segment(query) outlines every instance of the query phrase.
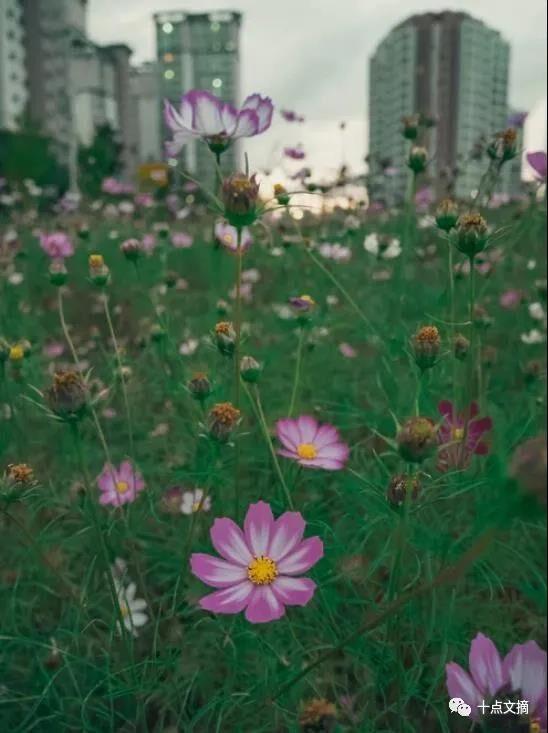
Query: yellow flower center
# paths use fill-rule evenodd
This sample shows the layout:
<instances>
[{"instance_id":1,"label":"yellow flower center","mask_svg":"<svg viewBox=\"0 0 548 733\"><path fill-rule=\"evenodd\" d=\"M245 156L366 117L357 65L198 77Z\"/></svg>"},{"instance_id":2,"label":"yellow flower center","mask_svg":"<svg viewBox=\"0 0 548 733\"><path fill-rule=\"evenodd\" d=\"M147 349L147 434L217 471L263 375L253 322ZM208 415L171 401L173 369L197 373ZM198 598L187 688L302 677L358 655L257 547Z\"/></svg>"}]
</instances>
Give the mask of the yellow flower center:
<instances>
[{"instance_id":1,"label":"yellow flower center","mask_svg":"<svg viewBox=\"0 0 548 733\"><path fill-rule=\"evenodd\" d=\"M452 432L453 438L456 441L462 441L464 437L465 432L463 428L454 428Z\"/></svg>"},{"instance_id":2,"label":"yellow flower center","mask_svg":"<svg viewBox=\"0 0 548 733\"><path fill-rule=\"evenodd\" d=\"M123 494L129 490L129 485L127 482L123 481L117 481L116 484L116 490L119 494Z\"/></svg>"},{"instance_id":3,"label":"yellow flower center","mask_svg":"<svg viewBox=\"0 0 548 733\"><path fill-rule=\"evenodd\" d=\"M196 512L199 511L202 505L202 500L193 502L192 507L192 512Z\"/></svg>"},{"instance_id":4,"label":"yellow flower center","mask_svg":"<svg viewBox=\"0 0 548 733\"><path fill-rule=\"evenodd\" d=\"M128 606L126 602L121 600L119 600L119 602L120 612L123 618L127 618L130 614Z\"/></svg>"},{"instance_id":5,"label":"yellow flower center","mask_svg":"<svg viewBox=\"0 0 548 733\"><path fill-rule=\"evenodd\" d=\"M297 452L300 458L305 459L313 459L317 457L318 453L317 449L313 444L309 443L301 443L297 448Z\"/></svg>"},{"instance_id":6,"label":"yellow flower center","mask_svg":"<svg viewBox=\"0 0 548 733\"><path fill-rule=\"evenodd\" d=\"M310 295L304 294L300 296L300 300L304 301L310 304L310 305L314 305L316 303L315 302Z\"/></svg>"},{"instance_id":7,"label":"yellow flower center","mask_svg":"<svg viewBox=\"0 0 548 733\"><path fill-rule=\"evenodd\" d=\"M15 345L10 348L9 357L10 361L21 361L24 357L24 352L23 348L19 345Z\"/></svg>"},{"instance_id":8,"label":"yellow flower center","mask_svg":"<svg viewBox=\"0 0 548 733\"><path fill-rule=\"evenodd\" d=\"M93 269L102 267L104 264L104 259L102 255L98 254L93 254L89 256L89 266Z\"/></svg>"},{"instance_id":9,"label":"yellow flower center","mask_svg":"<svg viewBox=\"0 0 548 733\"><path fill-rule=\"evenodd\" d=\"M249 580L256 585L262 585L271 584L278 574L276 563L268 557L264 556L259 556L254 558L250 564L249 564L247 572Z\"/></svg>"}]
</instances>

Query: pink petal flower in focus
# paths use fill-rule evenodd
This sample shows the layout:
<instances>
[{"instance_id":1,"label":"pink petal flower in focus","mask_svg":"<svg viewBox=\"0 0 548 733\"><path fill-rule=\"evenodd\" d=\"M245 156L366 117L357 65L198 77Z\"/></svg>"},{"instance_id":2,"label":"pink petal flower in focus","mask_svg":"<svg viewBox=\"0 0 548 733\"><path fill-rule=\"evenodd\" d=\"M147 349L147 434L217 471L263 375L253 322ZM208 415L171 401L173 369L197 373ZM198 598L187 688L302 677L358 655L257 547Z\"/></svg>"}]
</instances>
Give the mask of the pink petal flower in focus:
<instances>
[{"instance_id":1,"label":"pink petal flower in focus","mask_svg":"<svg viewBox=\"0 0 548 733\"><path fill-rule=\"evenodd\" d=\"M134 470L131 462L126 460L117 468L109 464L105 464L101 473L96 480L101 494L99 500L100 505L108 505L119 506L126 503L132 503L137 498L137 494L145 488L145 484L140 473Z\"/></svg>"},{"instance_id":2,"label":"pink petal flower in focus","mask_svg":"<svg viewBox=\"0 0 548 733\"><path fill-rule=\"evenodd\" d=\"M264 623L278 619L285 615L285 606L305 606L314 594L316 585L311 579L298 576L307 571L323 557L323 544L319 537L303 538L305 522L299 512L286 512L275 520L269 504L260 501L249 506L244 522L243 532L229 517L216 519L210 531L212 543L220 558L205 553L193 553L190 560L192 573L205 583L218 590L201 598L200 603L201 608L219 614L233 614L245 611L245 618L252 623Z\"/></svg>"},{"instance_id":3,"label":"pink petal flower in focus","mask_svg":"<svg viewBox=\"0 0 548 733\"><path fill-rule=\"evenodd\" d=\"M341 470L347 461L349 454L349 446L341 440L336 428L329 424L320 424L311 416L303 415L296 419L288 418L279 420L276 425L277 436L284 447L277 452L283 456L294 460L304 467L319 468L327 470Z\"/></svg>"}]
</instances>

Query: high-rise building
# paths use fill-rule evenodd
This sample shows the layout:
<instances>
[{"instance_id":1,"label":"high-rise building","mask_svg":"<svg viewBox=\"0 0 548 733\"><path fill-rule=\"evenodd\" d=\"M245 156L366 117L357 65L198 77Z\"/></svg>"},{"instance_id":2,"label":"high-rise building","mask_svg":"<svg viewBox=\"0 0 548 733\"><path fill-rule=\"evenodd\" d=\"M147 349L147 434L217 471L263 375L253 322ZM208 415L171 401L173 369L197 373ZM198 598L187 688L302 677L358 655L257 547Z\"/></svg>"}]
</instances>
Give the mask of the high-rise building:
<instances>
[{"instance_id":1,"label":"high-rise building","mask_svg":"<svg viewBox=\"0 0 548 733\"><path fill-rule=\"evenodd\" d=\"M177 105L183 93L194 88L209 90L224 100L235 104L239 103L240 85L239 34L242 15L235 12L219 12L194 14L169 12L156 14L154 18L156 29L157 51L160 86L160 103L164 98ZM211 163L211 154L203 144L194 142L184 148L184 166L202 181L214 175ZM228 170L234 167L238 152L237 146L232 146L222 157L222 163ZM163 138L168 139L169 133L162 121Z\"/></svg>"},{"instance_id":2,"label":"high-rise building","mask_svg":"<svg viewBox=\"0 0 548 733\"><path fill-rule=\"evenodd\" d=\"M130 89L130 96L132 108L130 140L135 152L136 160L141 163L158 162L163 160L161 119L159 114L160 92L159 72L157 63L149 62L131 70Z\"/></svg>"},{"instance_id":3,"label":"high-rise building","mask_svg":"<svg viewBox=\"0 0 548 733\"><path fill-rule=\"evenodd\" d=\"M15 130L18 126L20 119L24 112L27 99L24 39L24 32L22 18L22 9L19 0L0 0L0 129Z\"/></svg>"},{"instance_id":4,"label":"high-rise building","mask_svg":"<svg viewBox=\"0 0 548 733\"><path fill-rule=\"evenodd\" d=\"M373 184L383 181L383 170L396 167L400 172L390 179L390 186L396 197L401 199L404 194L407 174L405 164L409 142L402 137L402 117L419 113L436 120L436 125L428 131L422 143L428 148L431 160L428 172L434 186L440 194L448 190L458 197L468 197L477 186L485 167L485 160L479 160L472 154L477 143L505 127L508 108L507 96L508 88L509 46L497 31L464 13L446 12L414 15L398 25L380 43L370 61L369 121L369 150L370 172Z\"/></svg>"}]
</instances>

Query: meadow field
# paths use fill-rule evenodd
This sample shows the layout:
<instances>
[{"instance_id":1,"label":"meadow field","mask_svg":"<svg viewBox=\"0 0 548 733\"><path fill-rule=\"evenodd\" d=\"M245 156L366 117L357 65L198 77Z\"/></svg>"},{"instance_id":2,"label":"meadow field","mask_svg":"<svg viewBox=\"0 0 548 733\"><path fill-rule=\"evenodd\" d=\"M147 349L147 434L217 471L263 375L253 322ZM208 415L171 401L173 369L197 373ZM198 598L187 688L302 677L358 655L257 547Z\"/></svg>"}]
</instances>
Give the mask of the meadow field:
<instances>
[{"instance_id":1,"label":"meadow field","mask_svg":"<svg viewBox=\"0 0 548 733\"><path fill-rule=\"evenodd\" d=\"M30 182L3 181L0 195L0 517L1 535L0 730L15 733L60 731L198 733L421 733L476 730L536 733L546 730L546 493L545 482L546 200L540 176L517 201L496 195L496 178L512 149L509 134L485 155L485 174L472 201L418 201L414 194L428 177L428 162L410 141L409 196L396 207L349 195L344 177L320 187L308 176L273 191L247 172L226 178L206 193L185 177L167 192L133 190L110 178L96 197L65 197L55 204Z\"/></svg>"}]
</instances>

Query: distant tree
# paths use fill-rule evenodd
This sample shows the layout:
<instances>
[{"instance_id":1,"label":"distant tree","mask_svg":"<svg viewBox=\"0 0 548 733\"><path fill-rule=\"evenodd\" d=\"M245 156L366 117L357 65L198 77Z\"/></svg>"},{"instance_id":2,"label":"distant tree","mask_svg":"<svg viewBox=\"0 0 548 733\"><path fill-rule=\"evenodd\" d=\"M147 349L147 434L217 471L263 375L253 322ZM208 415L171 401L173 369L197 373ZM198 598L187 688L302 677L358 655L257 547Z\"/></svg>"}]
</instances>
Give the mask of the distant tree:
<instances>
[{"instance_id":1,"label":"distant tree","mask_svg":"<svg viewBox=\"0 0 548 733\"><path fill-rule=\"evenodd\" d=\"M92 196L96 196L100 193L102 180L106 177L119 175L121 171L121 154L124 146L118 141L116 131L107 123L96 128L94 139L89 146L81 146L78 153L79 185L83 193Z\"/></svg>"},{"instance_id":2,"label":"distant tree","mask_svg":"<svg viewBox=\"0 0 548 733\"><path fill-rule=\"evenodd\" d=\"M66 187L67 180L65 171L58 163L52 151L52 143L50 139L34 130L28 129L17 132L0 129L0 176L6 177L10 181L21 181L25 179L33 179L37 185L54 185L60 190Z\"/></svg>"}]
</instances>

